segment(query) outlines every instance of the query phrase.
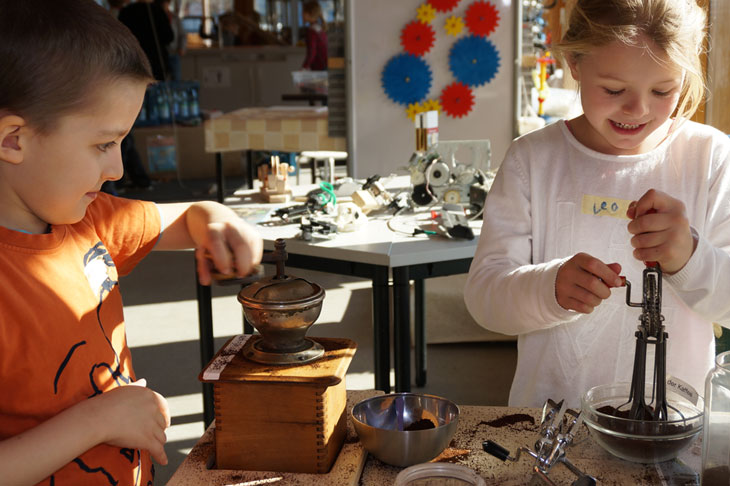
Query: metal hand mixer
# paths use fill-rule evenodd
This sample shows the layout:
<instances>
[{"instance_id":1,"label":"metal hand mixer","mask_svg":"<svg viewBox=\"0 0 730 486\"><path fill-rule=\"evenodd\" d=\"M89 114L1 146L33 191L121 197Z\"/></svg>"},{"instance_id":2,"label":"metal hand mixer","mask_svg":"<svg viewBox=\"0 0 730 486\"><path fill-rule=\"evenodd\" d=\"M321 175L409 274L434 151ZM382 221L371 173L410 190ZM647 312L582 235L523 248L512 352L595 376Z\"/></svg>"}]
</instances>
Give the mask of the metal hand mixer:
<instances>
[{"instance_id":1,"label":"metal hand mixer","mask_svg":"<svg viewBox=\"0 0 730 486\"><path fill-rule=\"evenodd\" d=\"M581 413L568 408L564 400L558 403L550 399L544 403L540 431L540 436L535 444L534 450L524 447L517 448L515 457L511 457L509 451L492 440L483 441L483 447L484 451L503 461L517 462L523 452L535 458L535 463L532 469L533 473L529 486L535 486L542 485L557 486L547 475L552 467L559 462L565 465L577 478L570 486L596 486L596 480L573 465L566 457L566 450L572 443L582 424L582 418Z\"/></svg>"},{"instance_id":2,"label":"metal hand mixer","mask_svg":"<svg viewBox=\"0 0 730 486\"><path fill-rule=\"evenodd\" d=\"M643 284L642 301L637 303L631 302L631 285L629 281L622 277L626 287L626 302L629 307L642 307L642 312L639 318L640 323L636 332L636 346L631 386L628 401L624 404L618 407L617 411L629 404L628 418L634 420L651 420L656 421L668 419L666 392L666 343L668 335L663 324L664 318L661 314L662 282L662 272L657 262L645 262L646 266L643 272ZM646 369L647 349L648 345L655 345L655 352L652 394L650 404L646 403L645 397L646 383Z\"/></svg>"}]
</instances>

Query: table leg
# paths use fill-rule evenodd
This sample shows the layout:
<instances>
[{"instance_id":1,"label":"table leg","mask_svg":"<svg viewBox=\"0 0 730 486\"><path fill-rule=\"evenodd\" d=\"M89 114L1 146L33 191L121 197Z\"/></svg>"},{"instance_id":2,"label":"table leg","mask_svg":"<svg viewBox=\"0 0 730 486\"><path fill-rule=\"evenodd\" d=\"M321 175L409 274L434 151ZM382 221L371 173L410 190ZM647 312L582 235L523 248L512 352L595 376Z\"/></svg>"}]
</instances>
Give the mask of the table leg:
<instances>
[{"instance_id":1,"label":"table leg","mask_svg":"<svg viewBox=\"0 0 730 486\"><path fill-rule=\"evenodd\" d=\"M216 168L217 197L217 201L222 204L224 200L224 184L223 175L222 156L222 152L216 152L215 156Z\"/></svg>"},{"instance_id":2,"label":"table leg","mask_svg":"<svg viewBox=\"0 0 730 486\"><path fill-rule=\"evenodd\" d=\"M252 149L246 150L247 164L247 186L250 190L254 188L254 181L256 177L255 173L256 169L254 162L254 153Z\"/></svg>"},{"instance_id":3,"label":"table leg","mask_svg":"<svg viewBox=\"0 0 730 486\"><path fill-rule=\"evenodd\" d=\"M375 389L383 391L387 393L391 392L390 377L390 341L389 337L390 329L390 316L388 274L388 267L377 266L374 270L372 280L373 302L373 340L375 385Z\"/></svg>"},{"instance_id":4,"label":"table leg","mask_svg":"<svg viewBox=\"0 0 730 486\"><path fill-rule=\"evenodd\" d=\"M201 369L207 365L214 356L214 341L213 336L212 313L211 290L210 286L204 286L199 283L196 270L196 280L198 307L199 322L200 344ZM213 385L210 383L203 383L203 411L205 428L213 421L214 417L213 392Z\"/></svg>"},{"instance_id":5,"label":"table leg","mask_svg":"<svg viewBox=\"0 0 730 486\"><path fill-rule=\"evenodd\" d=\"M415 378L416 386L421 387L425 386L427 379L427 349L425 319L425 279L414 279L415 303L415 314L414 318L415 324Z\"/></svg>"},{"instance_id":6,"label":"table leg","mask_svg":"<svg viewBox=\"0 0 730 486\"><path fill-rule=\"evenodd\" d=\"M410 378L411 373L410 366L410 295L409 272L408 267L394 267L393 272L393 279L394 351L395 377L395 392L409 392L411 387Z\"/></svg>"}]
</instances>

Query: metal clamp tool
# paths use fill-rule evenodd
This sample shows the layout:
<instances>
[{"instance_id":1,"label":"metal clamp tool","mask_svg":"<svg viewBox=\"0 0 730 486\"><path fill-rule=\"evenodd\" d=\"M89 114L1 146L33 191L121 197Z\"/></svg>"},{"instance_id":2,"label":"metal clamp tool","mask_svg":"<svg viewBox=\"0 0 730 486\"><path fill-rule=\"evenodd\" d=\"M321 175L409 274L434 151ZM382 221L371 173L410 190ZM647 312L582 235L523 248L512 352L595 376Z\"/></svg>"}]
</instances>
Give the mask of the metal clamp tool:
<instances>
[{"instance_id":1,"label":"metal clamp tool","mask_svg":"<svg viewBox=\"0 0 730 486\"><path fill-rule=\"evenodd\" d=\"M514 457L510 456L509 451L493 441L489 440L482 442L484 451L503 461L517 462L523 452L534 458L533 474L528 485L533 486L545 485L558 486L548 476L549 471L556 463L563 463L577 478L570 486L596 486L596 480L580 470L567 459L566 450L573 442L575 436L582 424L582 418L581 413L568 408L563 399L559 404L549 398L544 405L539 435L533 450L526 447L518 448Z\"/></svg>"}]
</instances>

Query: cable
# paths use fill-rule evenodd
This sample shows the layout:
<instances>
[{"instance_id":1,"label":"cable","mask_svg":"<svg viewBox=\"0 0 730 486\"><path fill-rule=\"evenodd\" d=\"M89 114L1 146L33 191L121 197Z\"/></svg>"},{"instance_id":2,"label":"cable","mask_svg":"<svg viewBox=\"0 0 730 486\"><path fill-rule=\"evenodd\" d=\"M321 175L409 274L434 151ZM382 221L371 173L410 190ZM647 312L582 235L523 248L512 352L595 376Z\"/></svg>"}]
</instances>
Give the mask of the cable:
<instances>
[{"instance_id":1,"label":"cable","mask_svg":"<svg viewBox=\"0 0 730 486\"><path fill-rule=\"evenodd\" d=\"M333 187L331 183L327 181L321 181L319 185L321 190L328 196L326 201L321 205L323 206L331 202L334 207L336 204L336 196Z\"/></svg>"}]
</instances>

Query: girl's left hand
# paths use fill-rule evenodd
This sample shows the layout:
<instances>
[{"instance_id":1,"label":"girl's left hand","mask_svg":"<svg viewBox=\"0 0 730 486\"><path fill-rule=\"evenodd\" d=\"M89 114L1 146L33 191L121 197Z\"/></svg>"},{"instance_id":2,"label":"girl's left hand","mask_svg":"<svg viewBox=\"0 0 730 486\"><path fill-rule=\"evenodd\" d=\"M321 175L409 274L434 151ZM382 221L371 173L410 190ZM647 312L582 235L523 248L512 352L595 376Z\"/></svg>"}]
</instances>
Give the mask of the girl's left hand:
<instances>
[{"instance_id":1,"label":"girl's left hand","mask_svg":"<svg viewBox=\"0 0 730 486\"><path fill-rule=\"evenodd\" d=\"M628 224L628 231L634 235L631 239L631 244L634 248L633 256L637 259L645 262L652 261L658 262L663 272L670 274L676 273L684 267L693 253L697 243L692 235L684 203L660 191L649 189L638 201L634 201L628 206L627 215L632 221Z\"/></svg>"}]
</instances>

